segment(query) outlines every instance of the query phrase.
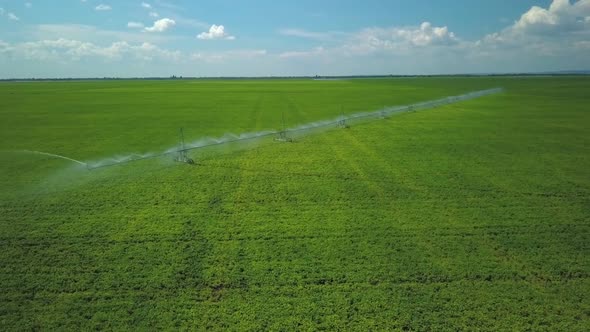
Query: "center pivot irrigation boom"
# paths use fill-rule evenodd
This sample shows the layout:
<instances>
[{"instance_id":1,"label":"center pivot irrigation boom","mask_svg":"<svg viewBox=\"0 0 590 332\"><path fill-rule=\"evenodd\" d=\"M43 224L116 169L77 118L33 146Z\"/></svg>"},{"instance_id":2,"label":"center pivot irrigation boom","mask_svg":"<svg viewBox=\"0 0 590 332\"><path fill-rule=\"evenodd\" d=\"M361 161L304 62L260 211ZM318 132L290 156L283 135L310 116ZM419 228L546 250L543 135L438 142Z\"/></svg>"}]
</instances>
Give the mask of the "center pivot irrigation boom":
<instances>
[{"instance_id":1,"label":"center pivot irrigation boom","mask_svg":"<svg viewBox=\"0 0 590 332\"><path fill-rule=\"evenodd\" d=\"M332 127L348 128L350 122L359 121L367 121L380 118L384 119L394 114L406 112L414 112L419 110L432 108L440 106L502 92L503 88L494 88L485 90L471 92L462 95L446 97L440 99L416 103L411 105L387 107L377 111L351 114L346 116L342 113L340 117L332 120L316 122L302 125L292 128L286 128L284 111L282 114L282 129L265 131L254 133L249 133L238 135L226 135L218 139L210 139L207 142L198 144L185 144L183 129L180 129L180 140L178 148L174 148L161 153L153 153L142 155L135 154L120 158L114 158L98 163L88 163L78 162L86 165L88 169L94 169L165 156L174 155L174 161L190 164L195 164L194 160L188 156L188 151L237 142L259 139L271 136L274 136L276 141L285 142L291 142L294 140L288 135L320 128L328 128Z\"/></svg>"}]
</instances>

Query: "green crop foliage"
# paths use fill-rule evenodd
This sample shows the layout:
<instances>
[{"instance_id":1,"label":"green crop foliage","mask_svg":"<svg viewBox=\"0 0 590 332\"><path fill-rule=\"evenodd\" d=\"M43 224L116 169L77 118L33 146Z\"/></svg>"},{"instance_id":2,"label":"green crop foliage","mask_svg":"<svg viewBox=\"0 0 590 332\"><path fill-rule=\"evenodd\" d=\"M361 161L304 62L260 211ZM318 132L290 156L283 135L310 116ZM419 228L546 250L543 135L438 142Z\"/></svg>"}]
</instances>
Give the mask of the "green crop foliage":
<instances>
[{"instance_id":1,"label":"green crop foliage","mask_svg":"<svg viewBox=\"0 0 590 332\"><path fill-rule=\"evenodd\" d=\"M92 329L141 330L453 330L586 331L590 324L590 83L587 77L459 77L324 81L300 80L212 80L1 83L0 93L0 330L85 330ZM280 128L284 113L287 127L386 106L407 104L501 86L504 93L298 138L294 143L263 141L192 151L197 166L175 163L166 157L90 171L62 159L20 152L26 150L46 151L85 161L133 152L162 151L178 143L178 127L184 127L187 140Z\"/></svg>"}]
</instances>

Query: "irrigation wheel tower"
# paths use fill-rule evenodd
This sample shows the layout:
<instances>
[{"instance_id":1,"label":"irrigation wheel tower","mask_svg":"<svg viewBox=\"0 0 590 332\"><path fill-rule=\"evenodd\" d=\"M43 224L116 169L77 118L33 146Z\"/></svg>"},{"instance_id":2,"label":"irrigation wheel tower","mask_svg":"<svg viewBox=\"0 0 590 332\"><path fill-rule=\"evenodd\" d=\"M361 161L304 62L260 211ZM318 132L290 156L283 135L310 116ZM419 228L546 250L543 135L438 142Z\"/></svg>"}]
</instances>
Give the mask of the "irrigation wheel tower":
<instances>
[{"instance_id":1,"label":"irrigation wheel tower","mask_svg":"<svg viewBox=\"0 0 590 332\"><path fill-rule=\"evenodd\" d=\"M284 110L282 113L282 130L277 133L277 138L276 136L275 141L284 142L293 142L293 139L289 137L288 138L287 131L285 125L285 121Z\"/></svg>"},{"instance_id":2,"label":"irrigation wheel tower","mask_svg":"<svg viewBox=\"0 0 590 332\"><path fill-rule=\"evenodd\" d=\"M179 149L176 156L174 160L178 162L181 162L189 164L195 164L194 160L189 157L185 146L185 142L184 137L183 128L180 128L180 136Z\"/></svg>"}]
</instances>

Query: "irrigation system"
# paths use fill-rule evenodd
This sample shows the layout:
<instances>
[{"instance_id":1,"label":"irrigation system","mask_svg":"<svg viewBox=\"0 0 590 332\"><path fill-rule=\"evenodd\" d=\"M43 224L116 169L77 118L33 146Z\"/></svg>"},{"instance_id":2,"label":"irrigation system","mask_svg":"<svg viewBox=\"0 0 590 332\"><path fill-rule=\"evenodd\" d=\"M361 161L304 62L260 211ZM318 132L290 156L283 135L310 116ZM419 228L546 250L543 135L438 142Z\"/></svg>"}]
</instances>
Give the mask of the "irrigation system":
<instances>
[{"instance_id":1,"label":"irrigation system","mask_svg":"<svg viewBox=\"0 0 590 332\"><path fill-rule=\"evenodd\" d=\"M290 128L285 128L284 112L282 118L282 129L240 134L240 135L227 134L219 138L208 138L192 143L185 143L183 128L180 129L180 140L178 146L159 153L133 154L116 158L111 158L97 162L83 162L71 158L43 152L37 152L44 155L53 156L72 161L85 166L90 170L118 165L165 156L172 156L175 161L191 164L196 163L188 155L189 151L227 144L254 140L274 136L276 141L285 142L293 141L292 136L320 129L339 128L348 128L351 122L360 122L387 118L395 114L433 108L502 92L502 87L484 90L476 91L461 95L454 96L402 106L385 107L377 111L357 113L349 115L342 115L334 119L305 124Z\"/></svg>"}]
</instances>

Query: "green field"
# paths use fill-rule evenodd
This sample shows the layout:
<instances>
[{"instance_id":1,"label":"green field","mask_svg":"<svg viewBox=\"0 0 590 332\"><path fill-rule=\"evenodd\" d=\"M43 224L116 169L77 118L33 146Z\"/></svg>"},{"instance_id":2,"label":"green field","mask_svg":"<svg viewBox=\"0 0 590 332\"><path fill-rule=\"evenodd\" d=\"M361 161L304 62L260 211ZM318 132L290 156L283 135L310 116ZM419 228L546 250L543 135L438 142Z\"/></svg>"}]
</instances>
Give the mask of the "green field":
<instances>
[{"instance_id":1,"label":"green field","mask_svg":"<svg viewBox=\"0 0 590 332\"><path fill-rule=\"evenodd\" d=\"M258 330L478 330L589 331L590 322L590 77L480 78L458 77L323 81L301 80L203 80L0 83L0 330L177 329ZM20 152L24 150L44 151L87 161L133 152L162 151L178 143L177 128L184 127L188 139L280 128L283 113L287 127L390 105L407 104L501 86L504 93L302 137L291 143L267 141L190 153L199 165L191 166L160 158L90 171L62 159Z\"/></svg>"}]
</instances>

